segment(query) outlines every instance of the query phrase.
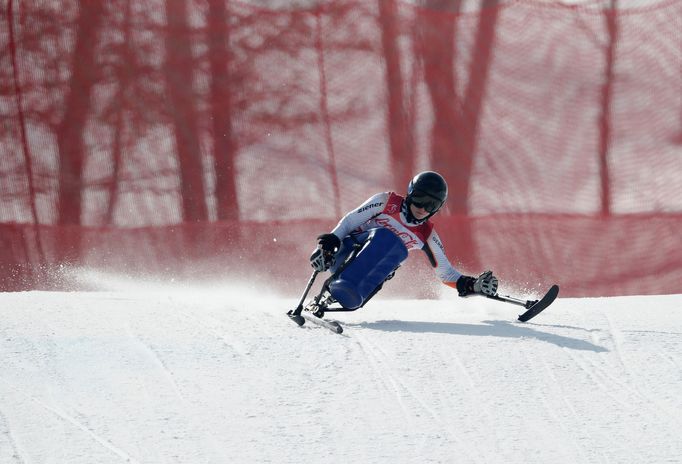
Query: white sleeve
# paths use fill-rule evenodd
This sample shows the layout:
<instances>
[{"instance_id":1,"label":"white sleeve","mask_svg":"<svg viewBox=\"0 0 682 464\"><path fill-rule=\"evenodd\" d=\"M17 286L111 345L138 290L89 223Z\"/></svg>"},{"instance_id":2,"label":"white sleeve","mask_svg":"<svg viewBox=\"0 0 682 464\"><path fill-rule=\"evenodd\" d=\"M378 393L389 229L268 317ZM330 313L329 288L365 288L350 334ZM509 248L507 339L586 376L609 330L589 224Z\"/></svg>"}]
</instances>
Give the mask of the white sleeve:
<instances>
[{"instance_id":1,"label":"white sleeve","mask_svg":"<svg viewBox=\"0 0 682 464\"><path fill-rule=\"evenodd\" d=\"M456 283L458 279L462 274L456 269L451 264L447 258L442 242L434 229L427 240L427 244L432 254L435 271L439 279L448 286L456 287Z\"/></svg>"},{"instance_id":2,"label":"white sleeve","mask_svg":"<svg viewBox=\"0 0 682 464\"><path fill-rule=\"evenodd\" d=\"M382 192L371 197L355 209L349 212L343 217L332 231L341 240L360 226L382 212L389 196L389 192Z\"/></svg>"}]
</instances>

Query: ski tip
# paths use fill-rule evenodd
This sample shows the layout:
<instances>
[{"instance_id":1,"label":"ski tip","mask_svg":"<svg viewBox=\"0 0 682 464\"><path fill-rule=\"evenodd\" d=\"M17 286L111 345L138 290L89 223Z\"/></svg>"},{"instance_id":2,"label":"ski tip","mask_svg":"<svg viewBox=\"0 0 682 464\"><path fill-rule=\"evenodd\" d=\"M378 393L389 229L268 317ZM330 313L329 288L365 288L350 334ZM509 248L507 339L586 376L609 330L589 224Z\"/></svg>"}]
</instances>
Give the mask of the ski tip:
<instances>
[{"instance_id":1,"label":"ski tip","mask_svg":"<svg viewBox=\"0 0 682 464\"><path fill-rule=\"evenodd\" d=\"M524 323L528 321L534 317L542 311L532 312L534 311L530 310L518 316L517 320L520 322Z\"/></svg>"},{"instance_id":2,"label":"ski tip","mask_svg":"<svg viewBox=\"0 0 682 464\"><path fill-rule=\"evenodd\" d=\"M336 333L339 334L343 333L343 328L340 324L336 323L335 322L336 329Z\"/></svg>"},{"instance_id":3,"label":"ski tip","mask_svg":"<svg viewBox=\"0 0 682 464\"><path fill-rule=\"evenodd\" d=\"M518 321L522 322L526 322L536 316L545 309L552 304L557 297L559 292L559 286L555 284L548 290L544 297L540 300L535 302L527 311L522 314L518 316Z\"/></svg>"},{"instance_id":4,"label":"ski tip","mask_svg":"<svg viewBox=\"0 0 682 464\"><path fill-rule=\"evenodd\" d=\"M305 320L302 315L298 315L287 313L287 317L288 317L298 325L301 326L303 326L305 322Z\"/></svg>"}]
</instances>

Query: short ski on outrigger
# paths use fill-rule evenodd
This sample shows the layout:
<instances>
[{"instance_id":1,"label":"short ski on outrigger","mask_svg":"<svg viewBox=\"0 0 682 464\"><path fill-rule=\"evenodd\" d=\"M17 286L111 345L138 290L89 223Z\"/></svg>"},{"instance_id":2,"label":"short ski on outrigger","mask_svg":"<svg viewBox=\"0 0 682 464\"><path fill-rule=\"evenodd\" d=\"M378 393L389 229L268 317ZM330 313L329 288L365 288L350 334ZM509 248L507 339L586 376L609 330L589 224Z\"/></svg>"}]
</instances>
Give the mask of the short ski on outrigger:
<instances>
[{"instance_id":1,"label":"short ski on outrigger","mask_svg":"<svg viewBox=\"0 0 682 464\"><path fill-rule=\"evenodd\" d=\"M521 322L526 322L536 316L550 305L557 298L559 291L559 286L554 284L540 300L523 300L509 296L495 294L493 295L484 295L488 298L523 306L528 310L518 316L518 320Z\"/></svg>"},{"instance_id":2,"label":"short ski on outrigger","mask_svg":"<svg viewBox=\"0 0 682 464\"><path fill-rule=\"evenodd\" d=\"M324 311L319 304L323 293L321 293L308 304L304 308L303 304L319 272L314 271L309 280L309 281L297 306L294 310L290 310L287 314L290 319L294 321L297 325L302 326L308 321L328 329L336 333L341 334L343 330L342 326L337 321L329 321L322 318Z\"/></svg>"}]
</instances>

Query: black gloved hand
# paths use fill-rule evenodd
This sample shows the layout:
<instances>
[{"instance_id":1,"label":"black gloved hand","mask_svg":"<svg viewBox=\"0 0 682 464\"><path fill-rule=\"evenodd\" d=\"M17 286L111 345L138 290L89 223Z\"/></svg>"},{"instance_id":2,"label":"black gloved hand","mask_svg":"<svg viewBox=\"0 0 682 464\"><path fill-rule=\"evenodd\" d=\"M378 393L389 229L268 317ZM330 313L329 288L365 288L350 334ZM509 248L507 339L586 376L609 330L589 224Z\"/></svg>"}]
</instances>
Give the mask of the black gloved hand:
<instances>
[{"instance_id":1,"label":"black gloved hand","mask_svg":"<svg viewBox=\"0 0 682 464\"><path fill-rule=\"evenodd\" d=\"M463 275L458 278L456 283L456 287L458 291L458 295L461 297L465 297L470 295L474 293L473 285L476 279L476 278L467 275Z\"/></svg>"},{"instance_id":2,"label":"black gloved hand","mask_svg":"<svg viewBox=\"0 0 682 464\"><path fill-rule=\"evenodd\" d=\"M498 287L498 281L497 277L493 275L492 271L484 271L478 278L462 275L457 281L456 285L460 297L465 297L472 294L495 295Z\"/></svg>"},{"instance_id":3,"label":"black gloved hand","mask_svg":"<svg viewBox=\"0 0 682 464\"><path fill-rule=\"evenodd\" d=\"M318 242L318 246L315 251L311 254L310 259L311 266L318 272L322 272L328 270L334 263L334 256L340 247L341 241L335 234L323 234L317 237Z\"/></svg>"},{"instance_id":4,"label":"black gloved hand","mask_svg":"<svg viewBox=\"0 0 682 464\"><path fill-rule=\"evenodd\" d=\"M322 234L317 237L318 242L318 246L324 251L330 253L336 253L340 247L341 243L340 239L334 234L330 233L325 233L327 234Z\"/></svg>"}]
</instances>

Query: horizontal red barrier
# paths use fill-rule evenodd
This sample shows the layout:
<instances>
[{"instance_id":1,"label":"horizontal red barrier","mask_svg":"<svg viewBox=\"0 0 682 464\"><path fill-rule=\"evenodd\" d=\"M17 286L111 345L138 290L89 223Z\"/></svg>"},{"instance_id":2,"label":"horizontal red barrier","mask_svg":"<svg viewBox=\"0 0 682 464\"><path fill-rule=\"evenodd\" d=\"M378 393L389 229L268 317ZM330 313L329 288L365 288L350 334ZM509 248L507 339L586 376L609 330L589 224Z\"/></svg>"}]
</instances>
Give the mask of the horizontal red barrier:
<instances>
[{"instance_id":1,"label":"horizontal red barrier","mask_svg":"<svg viewBox=\"0 0 682 464\"><path fill-rule=\"evenodd\" d=\"M239 282L290 296L298 296L310 273L308 257L315 245L315 236L333 227L333 221L253 223L213 223L130 229L41 226L18 224L0 225L0 291L14 291L38 288L73 289L84 287L68 271L74 268L83 268L128 276L177 281ZM576 216L526 215L495 216L476 218L440 217L436 224L452 263L463 272L471 274L490 268L500 277L503 289L533 293L557 282L561 286L562 296L599 296L678 293L682 290L682 249L681 245L682 215L640 215L605 218ZM437 297L443 287L437 280L424 255L416 251L383 290L386 295L414 298ZM460 239L469 227L474 244L464 245Z\"/></svg>"}]
</instances>

